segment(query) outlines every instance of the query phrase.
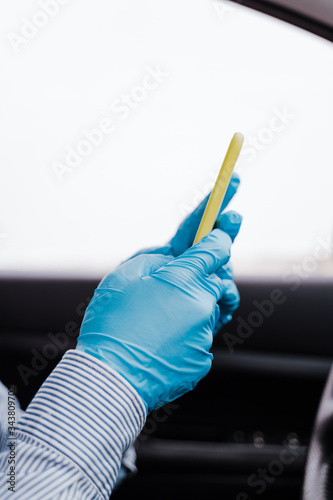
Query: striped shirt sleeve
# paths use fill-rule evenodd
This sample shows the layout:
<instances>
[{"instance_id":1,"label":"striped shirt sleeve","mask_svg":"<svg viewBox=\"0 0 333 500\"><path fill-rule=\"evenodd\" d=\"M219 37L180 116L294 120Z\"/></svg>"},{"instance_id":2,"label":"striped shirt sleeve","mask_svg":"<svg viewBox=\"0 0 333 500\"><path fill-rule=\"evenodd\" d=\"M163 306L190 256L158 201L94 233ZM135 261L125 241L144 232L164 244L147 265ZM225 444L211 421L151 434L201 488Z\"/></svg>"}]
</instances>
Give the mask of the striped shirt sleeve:
<instances>
[{"instance_id":1,"label":"striped shirt sleeve","mask_svg":"<svg viewBox=\"0 0 333 500\"><path fill-rule=\"evenodd\" d=\"M9 395L10 397L10 403L11 401L10 409L15 408L15 423L23 416L24 412L20 407L20 405L16 397L16 386L13 391L13 386L11 386L11 391L0 382L0 452L5 449L8 442L9 424L9 420L8 418L9 414L8 409ZM14 400L14 403L11 402Z\"/></svg>"},{"instance_id":2,"label":"striped shirt sleeve","mask_svg":"<svg viewBox=\"0 0 333 500\"><path fill-rule=\"evenodd\" d=\"M102 362L81 351L69 350L41 387L17 425L16 431L15 491L18 499L75 500L108 499L115 485L123 457L126 451L134 441L145 423L146 411L143 401L132 386L121 376ZM0 499L16 498L14 493L8 489L9 466L8 461L10 446L0 454Z\"/></svg>"}]
</instances>

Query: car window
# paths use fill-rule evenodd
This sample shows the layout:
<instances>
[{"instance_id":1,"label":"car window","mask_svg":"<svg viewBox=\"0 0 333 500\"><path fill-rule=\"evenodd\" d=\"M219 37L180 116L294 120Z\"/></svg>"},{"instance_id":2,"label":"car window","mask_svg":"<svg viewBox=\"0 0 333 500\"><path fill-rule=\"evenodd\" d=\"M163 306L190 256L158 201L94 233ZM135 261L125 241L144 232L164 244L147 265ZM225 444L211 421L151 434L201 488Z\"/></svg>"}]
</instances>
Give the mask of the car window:
<instances>
[{"instance_id":1,"label":"car window","mask_svg":"<svg viewBox=\"0 0 333 500\"><path fill-rule=\"evenodd\" d=\"M179 1L134 0L108 1L27 2L22 0L1 5L1 81L0 112L1 151L0 268L2 272L36 272L74 274L102 274L142 247L165 244L182 220L211 189L232 134L238 130L245 135L246 141L237 169L242 180L241 187L230 207L244 214L243 227L233 249L234 269L239 275L282 274L297 265L314 275L332 272L332 201L333 174L331 155L331 132L333 73L333 47L331 43L284 22L231 2L188 0Z\"/></svg>"}]
</instances>

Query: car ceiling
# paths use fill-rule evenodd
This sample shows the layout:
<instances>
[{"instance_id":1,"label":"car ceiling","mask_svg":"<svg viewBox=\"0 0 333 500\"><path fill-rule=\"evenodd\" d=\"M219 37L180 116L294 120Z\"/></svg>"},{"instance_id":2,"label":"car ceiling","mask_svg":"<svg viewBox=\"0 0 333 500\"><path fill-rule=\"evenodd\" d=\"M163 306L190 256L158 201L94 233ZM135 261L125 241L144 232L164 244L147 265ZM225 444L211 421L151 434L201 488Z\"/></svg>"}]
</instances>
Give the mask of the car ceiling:
<instances>
[{"instance_id":1,"label":"car ceiling","mask_svg":"<svg viewBox=\"0 0 333 500\"><path fill-rule=\"evenodd\" d=\"M307 30L329 40L333 41L333 0L242 0L231 0L234 2L249 7L290 23Z\"/></svg>"}]
</instances>

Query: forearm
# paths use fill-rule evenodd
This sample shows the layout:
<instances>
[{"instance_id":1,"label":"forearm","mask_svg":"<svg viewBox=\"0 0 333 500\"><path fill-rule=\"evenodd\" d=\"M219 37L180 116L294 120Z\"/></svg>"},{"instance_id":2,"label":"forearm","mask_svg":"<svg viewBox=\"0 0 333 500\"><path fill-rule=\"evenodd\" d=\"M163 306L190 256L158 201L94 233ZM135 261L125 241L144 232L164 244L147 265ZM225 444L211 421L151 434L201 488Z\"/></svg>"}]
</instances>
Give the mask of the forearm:
<instances>
[{"instance_id":1,"label":"forearm","mask_svg":"<svg viewBox=\"0 0 333 500\"><path fill-rule=\"evenodd\" d=\"M142 429L146 416L144 404L136 392L126 380L101 362L86 354L76 351L68 351L62 360L40 389L17 426L18 445L17 480L17 494L20 499L31 498L31 492L36 488L34 499L60 498L108 499L116 482L123 455ZM1 471L7 473L8 465L7 461L8 451L3 451L0 460ZM14 498L2 478L1 498Z\"/></svg>"}]
</instances>

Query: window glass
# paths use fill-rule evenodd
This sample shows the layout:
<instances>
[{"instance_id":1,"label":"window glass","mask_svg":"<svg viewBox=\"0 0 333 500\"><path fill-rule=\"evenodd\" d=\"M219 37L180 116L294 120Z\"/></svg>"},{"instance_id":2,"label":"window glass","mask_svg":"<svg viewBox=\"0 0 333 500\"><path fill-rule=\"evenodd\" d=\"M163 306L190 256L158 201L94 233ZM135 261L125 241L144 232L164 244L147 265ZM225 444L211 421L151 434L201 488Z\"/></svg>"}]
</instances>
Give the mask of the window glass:
<instances>
[{"instance_id":1,"label":"window glass","mask_svg":"<svg viewBox=\"0 0 333 500\"><path fill-rule=\"evenodd\" d=\"M1 61L0 130L2 139L0 152L2 179L0 186L0 264L2 272L34 272L82 274L102 274L140 248L165 243L183 218L211 188L233 133L240 130L247 139L237 169L243 182L231 207L244 215L243 227L233 249L233 260L236 274L279 274L293 265L314 258L314 274L332 272L332 203L333 173L331 156L332 130L333 47L331 43L293 26L237 4L212 0L141 0L53 1L28 2L22 0L0 5L0 20L3 41L0 45Z\"/></svg>"}]
</instances>

